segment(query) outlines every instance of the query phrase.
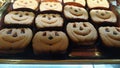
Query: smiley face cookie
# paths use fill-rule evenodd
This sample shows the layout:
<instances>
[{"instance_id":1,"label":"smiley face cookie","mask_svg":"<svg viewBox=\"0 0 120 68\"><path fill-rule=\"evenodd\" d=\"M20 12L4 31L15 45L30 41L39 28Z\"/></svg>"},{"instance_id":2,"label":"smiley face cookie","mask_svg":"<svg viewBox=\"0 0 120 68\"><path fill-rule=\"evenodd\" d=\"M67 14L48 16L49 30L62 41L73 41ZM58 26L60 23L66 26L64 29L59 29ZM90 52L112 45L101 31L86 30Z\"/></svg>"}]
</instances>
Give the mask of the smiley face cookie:
<instances>
[{"instance_id":1,"label":"smiley face cookie","mask_svg":"<svg viewBox=\"0 0 120 68\"><path fill-rule=\"evenodd\" d=\"M47 2L41 2L40 6L39 7L39 8L41 12L46 11L55 11L62 12L62 6L61 2L52 2L54 1L50 2L49 1Z\"/></svg>"},{"instance_id":2,"label":"smiley face cookie","mask_svg":"<svg viewBox=\"0 0 120 68\"><path fill-rule=\"evenodd\" d=\"M44 53L42 54L47 53L56 53L54 52L64 53L66 50L68 46L68 39L65 33L64 33L60 31L40 31L36 33L33 39L33 49L35 54L39 54Z\"/></svg>"},{"instance_id":3,"label":"smiley face cookie","mask_svg":"<svg viewBox=\"0 0 120 68\"><path fill-rule=\"evenodd\" d=\"M32 33L31 29L27 28L18 28L20 29L12 28L9 29L7 28L0 30L0 53L9 53L7 54L13 53L17 53L23 51L24 51L24 50L28 45L30 42L32 38Z\"/></svg>"},{"instance_id":4,"label":"smiley face cookie","mask_svg":"<svg viewBox=\"0 0 120 68\"><path fill-rule=\"evenodd\" d=\"M105 10L95 9L97 10L93 9L95 10L91 10L90 13L91 19L96 23L101 23L105 22L116 23L117 22L117 18L115 14L111 11Z\"/></svg>"},{"instance_id":5,"label":"smiley face cookie","mask_svg":"<svg viewBox=\"0 0 120 68\"><path fill-rule=\"evenodd\" d=\"M16 0L13 4L13 9L23 8L27 8L35 10L35 8L36 10L38 6L38 2L35 0Z\"/></svg>"},{"instance_id":6,"label":"smiley face cookie","mask_svg":"<svg viewBox=\"0 0 120 68\"><path fill-rule=\"evenodd\" d=\"M63 18L58 14L40 14L36 17L35 22L35 23L38 29L39 28L52 27L62 27L64 22L63 23Z\"/></svg>"},{"instance_id":7,"label":"smiley face cookie","mask_svg":"<svg viewBox=\"0 0 120 68\"><path fill-rule=\"evenodd\" d=\"M105 44L105 46L112 47L120 47L120 27L100 27L99 30L100 36L102 40L103 44Z\"/></svg>"},{"instance_id":8,"label":"smiley face cookie","mask_svg":"<svg viewBox=\"0 0 120 68\"><path fill-rule=\"evenodd\" d=\"M90 9L95 8L107 8L107 10L110 6L108 0L87 0L87 4Z\"/></svg>"},{"instance_id":9,"label":"smiley face cookie","mask_svg":"<svg viewBox=\"0 0 120 68\"><path fill-rule=\"evenodd\" d=\"M26 24L24 25L29 24L30 26L30 23L31 25L34 19L35 15L33 12L23 11L12 11L10 12L5 16L4 21L5 24Z\"/></svg>"},{"instance_id":10,"label":"smiley face cookie","mask_svg":"<svg viewBox=\"0 0 120 68\"><path fill-rule=\"evenodd\" d=\"M68 24L66 29L69 36L71 40L75 42L75 43L79 43L81 45L92 45L96 42L97 36L97 32L93 25L88 22L75 22L71 23L68 23Z\"/></svg>"},{"instance_id":11,"label":"smiley face cookie","mask_svg":"<svg viewBox=\"0 0 120 68\"><path fill-rule=\"evenodd\" d=\"M88 12L87 12L85 8L84 10L84 8L72 5L66 5L64 8L64 14L66 18L71 19L79 19L88 20Z\"/></svg>"},{"instance_id":12,"label":"smiley face cookie","mask_svg":"<svg viewBox=\"0 0 120 68\"><path fill-rule=\"evenodd\" d=\"M84 0L63 0L64 3L77 3L85 7L86 3L86 1Z\"/></svg>"}]
</instances>

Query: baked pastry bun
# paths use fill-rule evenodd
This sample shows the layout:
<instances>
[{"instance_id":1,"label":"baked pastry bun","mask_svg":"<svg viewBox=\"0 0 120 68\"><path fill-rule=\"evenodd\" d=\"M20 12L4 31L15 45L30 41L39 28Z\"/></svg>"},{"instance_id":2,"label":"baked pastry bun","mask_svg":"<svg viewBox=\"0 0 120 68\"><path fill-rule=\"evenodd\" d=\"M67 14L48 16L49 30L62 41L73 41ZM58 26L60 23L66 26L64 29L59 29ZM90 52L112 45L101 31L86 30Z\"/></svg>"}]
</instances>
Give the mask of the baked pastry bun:
<instances>
[{"instance_id":1,"label":"baked pastry bun","mask_svg":"<svg viewBox=\"0 0 120 68\"><path fill-rule=\"evenodd\" d=\"M80 4L80 5L85 7L86 3L86 1L84 0L63 0L64 3L76 3Z\"/></svg>"},{"instance_id":2,"label":"baked pastry bun","mask_svg":"<svg viewBox=\"0 0 120 68\"><path fill-rule=\"evenodd\" d=\"M87 2L88 8L92 9L93 8L103 8L108 9L110 6L108 0L87 0Z\"/></svg>"},{"instance_id":3,"label":"baked pastry bun","mask_svg":"<svg viewBox=\"0 0 120 68\"><path fill-rule=\"evenodd\" d=\"M62 12L62 6L61 2L55 1L46 1L44 2L45 1L41 2L40 6L39 7L39 8L41 12L46 11L55 11Z\"/></svg>"},{"instance_id":4,"label":"baked pastry bun","mask_svg":"<svg viewBox=\"0 0 120 68\"><path fill-rule=\"evenodd\" d=\"M36 23L37 28L41 28L52 27L62 27L64 22L62 17L58 14L40 14L36 17L35 21L35 25Z\"/></svg>"},{"instance_id":5,"label":"baked pastry bun","mask_svg":"<svg viewBox=\"0 0 120 68\"><path fill-rule=\"evenodd\" d=\"M111 11L98 9L94 9L90 11L90 14L91 18L94 22L99 24L100 23L108 22L112 23L116 23L117 22L117 18L115 14Z\"/></svg>"},{"instance_id":6,"label":"baked pastry bun","mask_svg":"<svg viewBox=\"0 0 120 68\"><path fill-rule=\"evenodd\" d=\"M26 47L27 47L30 42L32 38L32 34L33 36L31 29L27 28L18 28L20 29L12 28L9 29L7 28L0 30L0 53L10 54L14 53L12 54L17 53L23 52Z\"/></svg>"},{"instance_id":7,"label":"baked pastry bun","mask_svg":"<svg viewBox=\"0 0 120 68\"><path fill-rule=\"evenodd\" d=\"M37 1L38 0L15 0L15 2L13 4L13 9L24 8L26 8L33 9L33 10L37 9L37 8L39 4Z\"/></svg>"},{"instance_id":8,"label":"baked pastry bun","mask_svg":"<svg viewBox=\"0 0 120 68\"><path fill-rule=\"evenodd\" d=\"M38 55L38 54L51 53L62 53L66 52L66 50L68 46L69 42L68 43L68 39L66 35L66 34L60 31L40 31L36 33L33 39L33 49L34 53Z\"/></svg>"},{"instance_id":9,"label":"baked pastry bun","mask_svg":"<svg viewBox=\"0 0 120 68\"><path fill-rule=\"evenodd\" d=\"M32 24L33 20L34 20L35 14L33 12L23 11L10 11L9 13L5 15L4 22L6 24L23 24L27 25L28 23L28 25Z\"/></svg>"},{"instance_id":10,"label":"baked pastry bun","mask_svg":"<svg viewBox=\"0 0 120 68\"><path fill-rule=\"evenodd\" d=\"M95 44L96 41L98 36L97 33L97 32L93 25L88 22L71 22L73 23L68 23L66 30L67 28L67 32L69 36L72 41L79 44L80 45L91 45Z\"/></svg>"},{"instance_id":11,"label":"baked pastry bun","mask_svg":"<svg viewBox=\"0 0 120 68\"><path fill-rule=\"evenodd\" d=\"M100 36L102 41L105 46L112 47L120 47L120 27L112 27L106 26L108 27L100 27L99 30Z\"/></svg>"},{"instance_id":12,"label":"baked pastry bun","mask_svg":"<svg viewBox=\"0 0 120 68\"><path fill-rule=\"evenodd\" d=\"M66 18L71 19L79 19L88 20L88 12L87 12L85 8L84 10L84 8L72 5L65 5L64 10L64 14Z\"/></svg>"}]
</instances>

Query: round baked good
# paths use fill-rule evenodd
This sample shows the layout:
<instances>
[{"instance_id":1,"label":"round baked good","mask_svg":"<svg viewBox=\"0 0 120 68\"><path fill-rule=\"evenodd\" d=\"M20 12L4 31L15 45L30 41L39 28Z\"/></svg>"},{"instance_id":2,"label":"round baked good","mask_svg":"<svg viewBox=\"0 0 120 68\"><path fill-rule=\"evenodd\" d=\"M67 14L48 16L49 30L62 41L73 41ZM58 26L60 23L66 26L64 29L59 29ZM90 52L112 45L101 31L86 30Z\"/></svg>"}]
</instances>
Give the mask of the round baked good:
<instances>
[{"instance_id":1,"label":"round baked good","mask_svg":"<svg viewBox=\"0 0 120 68\"><path fill-rule=\"evenodd\" d=\"M41 28L52 27L62 27L64 22L63 23L63 18L58 14L40 14L36 17L35 21L35 25L36 23L37 28Z\"/></svg>"},{"instance_id":2,"label":"round baked good","mask_svg":"<svg viewBox=\"0 0 120 68\"><path fill-rule=\"evenodd\" d=\"M90 11L90 14L91 18L94 22L99 24L100 23L108 22L112 23L116 23L117 22L117 18L115 14L111 11L98 9L94 9Z\"/></svg>"},{"instance_id":3,"label":"round baked good","mask_svg":"<svg viewBox=\"0 0 120 68\"><path fill-rule=\"evenodd\" d=\"M85 8L84 10L84 8L72 5L66 5L64 8L64 14L66 18L71 19L79 19L88 20L88 12L87 12Z\"/></svg>"},{"instance_id":4,"label":"round baked good","mask_svg":"<svg viewBox=\"0 0 120 68\"><path fill-rule=\"evenodd\" d=\"M69 36L72 41L79 44L80 45L91 45L95 44L96 41L98 36L97 33L97 32L93 25L88 22L71 22L73 23L68 23L66 30L67 28L67 32Z\"/></svg>"},{"instance_id":5,"label":"round baked good","mask_svg":"<svg viewBox=\"0 0 120 68\"><path fill-rule=\"evenodd\" d=\"M35 10L36 8L37 10L38 5L39 5L37 1L38 0L15 0L15 2L13 4L13 9L23 8L27 8Z\"/></svg>"},{"instance_id":6,"label":"round baked good","mask_svg":"<svg viewBox=\"0 0 120 68\"><path fill-rule=\"evenodd\" d=\"M120 27L112 27L106 26L108 27L100 27L99 30L100 36L102 41L105 46L112 47L120 47Z\"/></svg>"},{"instance_id":7,"label":"round baked good","mask_svg":"<svg viewBox=\"0 0 120 68\"><path fill-rule=\"evenodd\" d=\"M5 16L4 21L4 23L7 24L26 24L24 25L29 24L30 26L30 23L31 25L34 19L35 15L33 12L23 11L11 11Z\"/></svg>"},{"instance_id":8,"label":"round baked good","mask_svg":"<svg viewBox=\"0 0 120 68\"><path fill-rule=\"evenodd\" d=\"M64 33L60 31L40 31L36 33L33 39L33 49L35 54L50 53L62 53L66 52L66 50L68 46L68 39L65 33Z\"/></svg>"},{"instance_id":9,"label":"round baked good","mask_svg":"<svg viewBox=\"0 0 120 68\"><path fill-rule=\"evenodd\" d=\"M95 8L107 8L107 10L110 6L108 0L87 0L87 4L90 9Z\"/></svg>"},{"instance_id":10,"label":"round baked good","mask_svg":"<svg viewBox=\"0 0 120 68\"><path fill-rule=\"evenodd\" d=\"M5 0L0 0L0 7L4 6L2 5L7 1Z\"/></svg>"},{"instance_id":11,"label":"round baked good","mask_svg":"<svg viewBox=\"0 0 120 68\"><path fill-rule=\"evenodd\" d=\"M27 47L30 42L32 38L32 34L33 36L31 29L27 28L18 28L20 29L12 28L9 29L7 28L0 30L0 53L4 53L7 54L16 53L23 52L26 47Z\"/></svg>"},{"instance_id":12,"label":"round baked good","mask_svg":"<svg viewBox=\"0 0 120 68\"><path fill-rule=\"evenodd\" d=\"M63 0L64 3L77 3L85 7L86 3L86 1L84 0Z\"/></svg>"},{"instance_id":13,"label":"round baked good","mask_svg":"<svg viewBox=\"0 0 120 68\"><path fill-rule=\"evenodd\" d=\"M55 11L62 12L62 4L59 2L41 2L40 6L39 7L39 8L41 12L46 11Z\"/></svg>"}]
</instances>

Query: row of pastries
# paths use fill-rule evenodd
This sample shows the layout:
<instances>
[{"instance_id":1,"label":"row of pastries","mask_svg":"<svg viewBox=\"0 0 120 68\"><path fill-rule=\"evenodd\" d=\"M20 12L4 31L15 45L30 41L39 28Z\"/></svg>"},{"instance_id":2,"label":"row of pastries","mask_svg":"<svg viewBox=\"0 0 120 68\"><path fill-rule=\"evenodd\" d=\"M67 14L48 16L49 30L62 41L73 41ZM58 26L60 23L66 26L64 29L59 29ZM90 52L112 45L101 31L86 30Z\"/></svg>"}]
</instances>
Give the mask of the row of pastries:
<instances>
[{"instance_id":1,"label":"row of pastries","mask_svg":"<svg viewBox=\"0 0 120 68\"><path fill-rule=\"evenodd\" d=\"M28 10L29 11L23 10L12 10L5 15L3 23L6 25L13 25L11 28L4 28L1 30L0 31L0 53L16 53L23 52L27 46L29 46L30 42L32 42L32 46L34 53L34 54L49 53L53 53L57 52L61 53L65 53L69 45L69 40L72 40L73 43L77 43L80 45L95 45L98 38L100 39L102 40L104 45L114 47L120 47L120 28L115 26L100 26L99 29L95 28L95 25L92 24L97 23L97 25L99 25L98 23L102 24L109 23L114 24L112 23L117 23L117 16L111 10L107 10L103 8L108 8L110 7L108 1L106 0L63 0L63 1L66 5L65 4L62 10L62 6L58 6L57 8L58 3L62 5L62 1L60 0L41 0L40 3L40 10L42 11L46 10L51 12L39 13L35 13ZM34 9L34 10L38 7L38 3L39 4L37 0L17 0L11 5L13 5L13 9L23 8L27 8ZM45 30L36 32L34 36L34 30L31 29L33 28L19 28L14 25L12 24L23 25L31 25L36 29L46 28ZM64 27L65 32L61 30L59 31L56 30L56 27ZM63 11L63 13L50 13L53 12L50 10L59 11ZM85 7L86 3L88 4L88 8L89 8L92 10L88 11ZM49 31L49 28L54 28L53 30ZM35 23L36 27L32 24L33 23ZM91 9L92 8L98 8L96 9ZM99 38L99 34L100 34L100 38ZM51 7L52 5L52 9Z\"/></svg>"}]
</instances>

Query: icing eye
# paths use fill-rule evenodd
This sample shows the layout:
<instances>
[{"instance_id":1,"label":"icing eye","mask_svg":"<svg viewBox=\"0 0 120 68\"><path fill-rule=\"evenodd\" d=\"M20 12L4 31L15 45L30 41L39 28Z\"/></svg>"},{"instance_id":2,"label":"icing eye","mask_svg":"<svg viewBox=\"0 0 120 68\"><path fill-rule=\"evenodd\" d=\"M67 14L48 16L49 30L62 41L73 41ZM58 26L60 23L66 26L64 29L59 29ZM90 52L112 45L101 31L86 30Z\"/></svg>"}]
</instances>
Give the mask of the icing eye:
<instances>
[{"instance_id":1,"label":"icing eye","mask_svg":"<svg viewBox=\"0 0 120 68\"><path fill-rule=\"evenodd\" d=\"M113 30L113 35L117 35L118 33L114 31Z\"/></svg>"},{"instance_id":2,"label":"icing eye","mask_svg":"<svg viewBox=\"0 0 120 68\"><path fill-rule=\"evenodd\" d=\"M69 8L72 9L72 7Z\"/></svg>"},{"instance_id":3,"label":"icing eye","mask_svg":"<svg viewBox=\"0 0 120 68\"><path fill-rule=\"evenodd\" d=\"M24 34L25 32L25 30L23 29L21 29L21 33Z\"/></svg>"},{"instance_id":4,"label":"icing eye","mask_svg":"<svg viewBox=\"0 0 120 68\"><path fill-rule=\"evenodd\" d=\"M44 18L47 16L45 15L41 16Z\"/></svg>"},{"instance_id":5,"label":"icing eye","mask_svg":"<svg viewBox=\"0 0 120 68\"><path fill-rule=\"evenodd\" d=\"M84 27L88 27L87 26L84 22L83 25Z\"/></svg>"},{"instance_id":6,"label":"icing eye","mask_svg":"<svg viewBox=\"0 0 120 68\"><path fill-rule=\"evenodd\" d=\"M55 32L55 36L59 36L58 32Z\"/></svg>"},{"instance_id":7,"label":"icing eye","mask_svg":"<svg viewBox=\"0 0 120 68\"><path fill-rule=\"evenodd\" d=\"M43 36L46 36L47 35L45 31L43 34Z\"/></svg>"},{"instance_id":8,"label":"icing eye","mask_svg":"<svg viewBox=\"0 0 120 68\"><path fill-rule=\"evenodd\" d=\"M54 38L51 36L49 36L48 39L51 40Z\"/></svg>"},{"instance_id":9,"label":"icing eye","mask_svg":"<svg viewBox=\"0 0 120 68\"><path fill-rule=\"evenodd\" d=\"M80 28L78 29L82 30L84 29L80 26Z\"/></svg>"},{"instance_id":10,"label":"icing eye","mask_svg":"<svg viewBox=\"0 0 120 68\"><path fill-rule=\"evenodd\" d=\"M120 29L118 28L115 29L119 32L120 32Z\"/></svg>"},{"instance_id":11,"label":"icing eye","mask_svg":"<svg viewBox=\"0 0 120 68\"><path fill-rule=\"evenodd\" d=\"M15 34L14 32L13 37L17 37L18 36L16 32Z\"/></svg>"},{"instance_id":12,"label":"icing eye","mask_svg":"<svg viewBox=\"0 0 120 68\"><path fill-rule=\"evenodd\" d=\"M7 33L7 34L11 34L12 32L12 30L8 30Z\"/></svg>"},{"instance_id":13,"label":"icing eye","mask_svg":"<svg viewBox=\"0 0 120 68\"><path fill-rule=\"evenodd\" d=\"M76 0L72 0L75 2L76 2Z\"/></svg>"},{"instance_id":14,"label":"icing eye","mask_svg":"<svg viewBox=\"0 0 120 68\"><path fill-rule=\"evenodd\" d=\"M74 28L76 28L76 24L74 22L73 27Z\"/></svg>"},{"instance_id":15,"label":"icing eye","mask_svg":"<svg viewBox=\"0 0 120 68\"><path fill-rule=\"evenodd\" d=\"M53 14L53 18L56 18L55 14L54 16Z\"/></svg>"},{"instance_id":16,"label":"icing eye","mask_svg":"<svg viewBox=\"0 0 120 68\"><path fill-rule=\"evenodd\" d=\"M56 4L53 5L56 6Z\"/></svg>"},{"instance_id":17,"label":"icing eye","mask_svg":"<svg viewBox=\"0 0 120 68\"><path fill-rule=\"evenodd\" d=\"M105 30L106 32L110 32L109 28L106 28Z\"/></svg>"},{"instance_id":18,"label":"icing eye","mask_svg":"<svg viewBox=\"0 0 120 68\"><path fill-rule=\"evenodd\" d=\"M48 5L48 4L49 3L45 4Z\"/></svg>"},{"instance_id":19,"label":"icing eye","mask_svg":"<svg viewBox=\"0 0 120 68\"><path fill-rule=\"evenodd\" d=\"M16 15L18 15L18 13L13 13Z\"/></svg>"},{"instance_id":20,"label":"icing eye","mask_svg":"<svg viewBox=\"0 0 120 68\"><path fill-rule=\"evenodd\" d=\"M28 16L30 14L26 13L25 15Z\"/></svg>"}]
</instances>

